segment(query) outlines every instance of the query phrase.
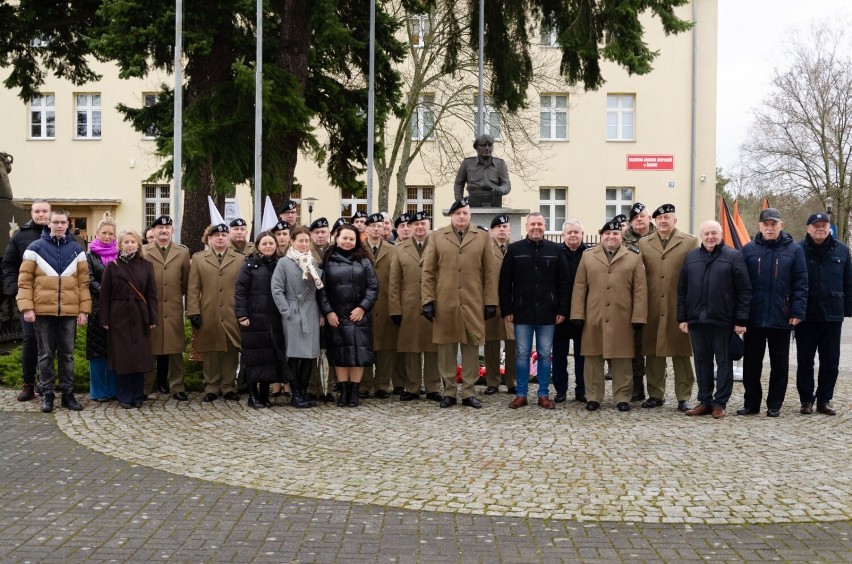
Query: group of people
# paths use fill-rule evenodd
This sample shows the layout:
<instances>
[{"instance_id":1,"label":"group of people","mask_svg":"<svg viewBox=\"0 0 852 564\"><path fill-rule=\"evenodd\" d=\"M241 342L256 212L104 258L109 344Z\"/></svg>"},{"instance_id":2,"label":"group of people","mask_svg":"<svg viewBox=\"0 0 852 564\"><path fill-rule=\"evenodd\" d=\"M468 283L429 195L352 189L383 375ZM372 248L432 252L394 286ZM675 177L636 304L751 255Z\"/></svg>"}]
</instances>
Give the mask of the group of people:
<instances>
[{"instance_id":1,"label":"group of people","mask_svg":"<svg viewBox=\"0 0 852 564\"><path fill-rule=\"evenodd\" d=\"M147 245L133 229L116 233L115 221L105 214L86 253L70 236L67 214L40 199L32 204L32 220L13 236L2 261L5 292L16 296L23 324L23 402L41 394L42 412L54 409L54 357L58 354L63 407L82 409L73 394L73 344L76 325L86 325L92 400L117 399L123 408L138 407L155 390L187 402L184 385L185 317L192 326L191 350L203 357L204 401L237 400L246 388L250 406L264 409L284 385L295 408L311 408L320 399L353 408L369 396L413 401L424 397L447 409L458 404L478 409L479 350L484 345L486 396L498 393L503 383L512 398L509 409L528 406L531 353L537 352L537 405L546 410L568 400L568 355L573 342L575 398L593 412L601 407L608 377L616 410L627 412L636 401L648 409L664 406L667 359L671 359L677 408L691 416L724 417L733 386L732 351L742 344L745 396L741 416L759 412L764 401L760 375L768 343L771 369L766 399L767 416L778 417L786 393L790 334L794 330L798 343L797 385L802 413L835 413L831 403L839 366L840 329L844 317L852 316L852 266L847 246L833 238L825 213L810 216L804 241L794 243L775 208L761 211L756 239L739 251L723 244L718 222L703 222L697 238L678 229L675 206L666 203L651 211L640 203L602 225L599 245L586 245L582 223L571 218L562 225L562 244L546 239L546 219L538 212L526 216L523 239L510 241L510 215L494 216L489 230L472 225L469 199L459 197L449 209L450 225L433 231L425 212L404 213L391 225L388 215L357 212L330 225L324 217L298 226L295 202L287 201L279 211L279 223L249 242L244 219L211 225L203 234L204 250L194 255L173 240L173 220L161 215L146 232ZM814 384L814 355L820 354L819 377ZM698 405L689 405L696 381ZM323 352L331 371L323 374ZM556 396L550 398L551 374Z\"/></svg>"}]
</instances>

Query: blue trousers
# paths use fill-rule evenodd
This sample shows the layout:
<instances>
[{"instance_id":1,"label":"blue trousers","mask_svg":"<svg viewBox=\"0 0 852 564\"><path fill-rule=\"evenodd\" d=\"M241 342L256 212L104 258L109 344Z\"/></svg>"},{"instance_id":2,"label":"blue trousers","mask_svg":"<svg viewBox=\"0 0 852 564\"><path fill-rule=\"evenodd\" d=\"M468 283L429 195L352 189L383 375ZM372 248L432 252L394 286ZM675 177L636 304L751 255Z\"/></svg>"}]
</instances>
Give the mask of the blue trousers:
<instances>
[{"instance_id":1,"label":"blue trousers","mask_svg":"<svg viewBox=\"0 0 852 564\"><path fill-rule=\"evenodd\" d=\"M795 327L795 336L797 344L797 366L796 381L799 398L802 403L829 403L832 399L838 375L840 352L840 346L842 322L823 322L803 321ZM819 353L819 366L816 393L814 393L814 356Z\"/></svg>"},{"instance_id":2,"label":"blue trousers","mask_svg":"<svg viewBox=\"0 0 852 564\"><path fill-rule=\"evenodd\" d=\"M108 368L107 358L103 357L89 359L90 389L90 398L94 400L99 399L112 399L116 397L116 376L114 372Z\"/></svg>"},{"instance_id":3,"label":"blue trousers","mask_svg":"<svg viewBox=\"0 0 852 564\"><path fill-rule=\"evenodd\" d=\"M533 339L535 335L536 351L538 355L537 368L537 377L539 386L538 393L539 398L549 396L549 387L551 371L551 362L555 325L523 325L515 324L516 362L516 396L521 397L527 397L530 372L530 358Z\"/></svg>"}]
</instances>

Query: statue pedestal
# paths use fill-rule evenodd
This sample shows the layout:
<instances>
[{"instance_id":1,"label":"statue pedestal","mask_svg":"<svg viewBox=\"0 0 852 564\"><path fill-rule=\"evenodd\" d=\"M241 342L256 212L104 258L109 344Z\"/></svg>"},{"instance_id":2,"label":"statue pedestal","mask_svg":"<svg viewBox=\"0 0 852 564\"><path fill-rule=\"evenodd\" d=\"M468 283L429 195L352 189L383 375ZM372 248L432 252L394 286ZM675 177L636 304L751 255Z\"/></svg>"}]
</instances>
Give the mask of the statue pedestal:
<instances>
[{"instance_id":1,"label":"statue pedestal","mask_svg":"<svg viewBox=\"0 0 852 564\"><path fill-rule=\"evenodd\" d=\"M477 207L471 207L471 221L472 227L481 226L488 230L494 217L503 214L510 216L510 237L513 242L522 239L526 234L524 228L525 217L531 212L527 209L515 209L504 207L487 208ZM449 209L442 209L442 213L445 217L449 216Z\"/></svg>"}]
</instances>

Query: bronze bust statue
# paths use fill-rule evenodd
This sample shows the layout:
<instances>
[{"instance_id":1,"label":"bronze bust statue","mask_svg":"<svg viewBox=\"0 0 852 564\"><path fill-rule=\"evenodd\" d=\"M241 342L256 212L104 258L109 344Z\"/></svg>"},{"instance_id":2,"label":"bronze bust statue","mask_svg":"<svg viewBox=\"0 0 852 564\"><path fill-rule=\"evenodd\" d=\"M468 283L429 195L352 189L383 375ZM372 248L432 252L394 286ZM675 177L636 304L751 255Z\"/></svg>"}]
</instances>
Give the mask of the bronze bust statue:
<instances>
[{"instance_id":1,"label":"bronze bust statue","mask_svg":"<svg viewBox=\"0 0 852 564\"><path fill-rule=\"evenodd\" d=\"M457 174L454 185L454 196L456 201L464 197L464 189L466 184L471 208L484 207L502 208L502 196L508 194L511 189L508 170L504 160L492 156L494 138L488 134L482 134L473 142L478 156L465 158L462 162Z\"/></svg>"}]
</instances>

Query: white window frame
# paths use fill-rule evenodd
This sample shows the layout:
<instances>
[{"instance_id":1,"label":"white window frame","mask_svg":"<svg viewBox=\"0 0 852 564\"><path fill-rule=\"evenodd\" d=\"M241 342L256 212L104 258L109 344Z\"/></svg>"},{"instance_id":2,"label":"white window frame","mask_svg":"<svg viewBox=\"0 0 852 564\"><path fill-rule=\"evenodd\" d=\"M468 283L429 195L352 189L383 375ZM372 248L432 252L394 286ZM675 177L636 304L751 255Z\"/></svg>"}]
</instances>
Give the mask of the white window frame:
<instances>
[{"instance_id":1,"label":"white window frame","mask_svg":"<svg viewBox=\"0 0 852 564\"><path fill-rule=\"evenodd\" d=\"M151 107L156 104L158 96L157 92L143 92L142 96L143 100L144 107ZM143 140L152 140L156 139L157 135L157 129L154 124L147 129L143 133Z\"/></svg>"},{"instance_id":2,"label":"white window frame","mask_svg":"<svg viewBox=\"0 0 852 564\"><path fill-rule=\"evenodd\" d=\"M636 98L635 94L607 94L607 114L606 141L635 141L635 116Z\"/></svg>"},{"instance_id":3,"label":"white window frame","mask_svg":"<svg viewBox=\"0 0 852 564\"><path fill-rule=\"evenodd\" d=\"M170 215L171 203L170 197L171 193L171 187L167 184L143 184L143 225L151 225L156 218L162 215ZM148 213L148 205L153 204L153 212ZM153 190L150 196L149 190Z\"/></svg>"},{"instance_id":4,"label":"white window frame","mask_svg":"<svg viewBox=\"0 0 852 564\"><path fill-rule=\"evenodd\" d=\"M629 215L630 210L633 204L635 197L635 187L629 186L607 186L605 190L605 214L604 221L608 221L619 214ZM610 196L611 189L615 191L613 199Z\"/></svg>"},{"instance_id":5,"label":"white window frame","mask_svg":"<svg viewBox=\"0 0 852 564\"><path fill-rule=\"evenodd\" d=\"M74 93L75 101L75 138L82 140L99 140L102 136L102 101L101 94L97 92L91 92L87 93ZM80 131L81 123L81 117L85 117L85 123L81 126L86 129L82 135Z\"/></svg>"},{"instance_id":6,"label":"white window frame","mask_svg":"<svg viewBox=\"0 0 852 564\"><path fill-rule=\"evenodd\" d=\"M424 48L430 38L432 25L431 18L431 14L414 14L408 16L408 24L409 42L411 47L417 49Z\"/></svg>"},{"instance_id":7,"label":"white window frame","mask_svg":"<svg viewBox=\"0 0 852 564\"><path fill-rule=\"evenodd\" d=\"M415 141L426 140L435 140L434 107L434 94L423 94L418 97L417 104L413 110L410 122L410 126L411 139Z\"/></svg>"},{"instance_id":8,"label":"white window frame","mask_svg":"<svg viewBox=\"0 0 852 564\"><path fill-rule=\"evenodd\" d=\"M484 109L483 116L485 121L486 127L483 131L484 134L490 134L494 139L498 141L502 139L502 123L500 115L491 104L490 97L484 95ZM473 125L474 139L479 135L479 98L478 95L474 97L473 106Z\"/></svg>"},{"instance_id":9,"label":"white window frame","mask_svg":"<svg viewBox=\"0 0 852 564\"><path fill-rule=\"evenodd\" d=\"M406 190L405 211L411 213L418 211L425 211L429 217L434 217L434 201L435 187L432 185L407 185Z\"/></svg>"},{"instance_id":10,"label":"white window frame","mask_svg":"<svg viewBox=\"0 0 852 564\"><path fill-rule=\"evenodd\" d=\"M567 199L569 190L567 186L541 186L539 189L539 211L546 218L548 229L546 233L550 234L561 233L562 229L562 225L567 217L568 210Z\"/></svg>"},{"instance_id":11,"label":"white window frame","mask_svg":"<svg viewBox=\"0 0 852 564\"><path fill-rule=\"evenodd\" d=\"M563 94L552 93L540 95L540 140L545 141L568 141L568 94ZM549 123L547 135L542 135L545 131L545 118ZM558 132L559 127L564 127L564 132L561 136ZM561 115L565 123L561 126L558 122ZM559 99L565 102L561 107L558 103Z\"/></svg>"},{"instance_id":12,"label":"white window frame","mask_svg":"<svg viewBox=\"0 0 852 564\"><path fill-rule=\"evenodd\" d=\"M353 215L357 209L366 213L368 208L366 198L359 198L350 193L347 193L342 191L340 201L341 216L347 219Z\"/></svg>"},{"instance_id":13,"label":"white window frame","mask_svg":"<svg viewBox=\"0 0 852 564\"><path fill-rule=\"evenodd\" d=\"M55 93L43 93L33 98L29 104L29 139L36 140L52 140L56 138L56 114ZM38 127L38 134L34 134L34 128ZM34 119L35 114L38 114L38 118Z\"/></svg>"}]
</instances>

